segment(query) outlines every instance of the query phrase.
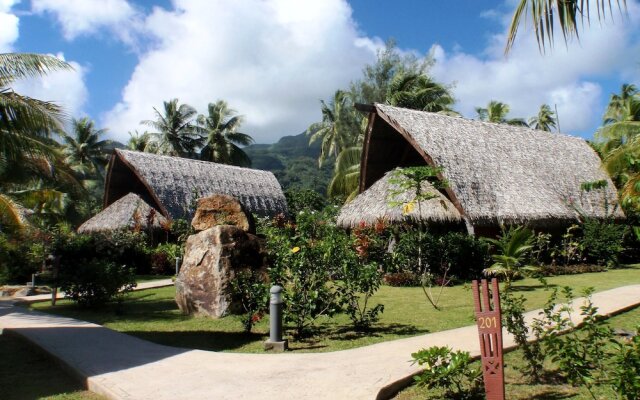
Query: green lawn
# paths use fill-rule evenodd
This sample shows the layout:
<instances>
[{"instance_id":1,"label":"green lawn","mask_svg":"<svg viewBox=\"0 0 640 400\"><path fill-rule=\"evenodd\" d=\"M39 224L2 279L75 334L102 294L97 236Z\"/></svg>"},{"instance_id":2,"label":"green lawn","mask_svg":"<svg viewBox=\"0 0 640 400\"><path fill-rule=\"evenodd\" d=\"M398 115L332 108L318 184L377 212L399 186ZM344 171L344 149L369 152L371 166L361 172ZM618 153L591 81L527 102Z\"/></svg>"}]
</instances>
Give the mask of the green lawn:
<instances>
[{"instance_id":1,"label":"green lawn","mask_svg":"<svg viewBox=\"0 0 640 400\"><path fill-rule=\"evenodd\" d=\"M132 293L125 304L123 312L118 314L108 307L97 311L83 310L66 301L61 301L54 308L47 303L32 304L35 309L89 321L154 342L174 346L219 351L248 352L263 352L263 342L268 336L268 318L263 319L254 329L254 333L243 334L239 317L231 316L219 319L199 318L181 315L174 301L174 287L166 287ZM293 351L313 352L332 351L358 347L383 341L474 324L472 294L467 284L446 288L440 301L441 311L434 310L427 302L420 288L398 288L383 286L370 304L376 305L378 301L386 306L379 323L375 325L371 332L364 334L352 331L348 317L344 315L318 320L317 334L309 339L297 341L290 337L290 346ZM577 294L586 287L593 286L599 291L621 286L640 283L640 266L603 272L548 278L549 286L556 287L571 285ZM526 279L518 282L513 286L529 299L528 308L533 309L542 307L549 294L536 280Z\"/></svg>"},{"instance_id":2,"label":"green lawn","mask_svg":"<svg viewBox=\"0 0 640 400\"><path fill-rule=\"evenodd\" d=\"M68 375L51 359L21 339L5 335L0 335L0 399L9 400L41 399L60 400L100 400L104 398L88 391L87 392L79 382Z\"/></svg>"},{"instance_id":3,"label":"green lawn","mask_svg":"<svg viewBox=\"0 0 640 400\"><path fill-rule=\"evenodd\" d=\"M518 349L505 355L505 379L506 383L505 392L507 399L521 400L528 399L560 399L589 400L593 399L586 389L574 387L567 383L557 374L552 373L546 376L546 384L532 385L516 368L523 365L523 354ZM640 306L634 309L609 319L608 323L610 327L623 329L629 331L634 331L640 322ZM395 398L396 400L442 399L442 393L437 391L429 391L422 387L412 386L400 392ZM598 399L606 400L618 398L612 389L605 384L596 388L594 392ZM551 371L555 369L553 364L547 363L545 368Z\"/></svg>"}]
</instances>

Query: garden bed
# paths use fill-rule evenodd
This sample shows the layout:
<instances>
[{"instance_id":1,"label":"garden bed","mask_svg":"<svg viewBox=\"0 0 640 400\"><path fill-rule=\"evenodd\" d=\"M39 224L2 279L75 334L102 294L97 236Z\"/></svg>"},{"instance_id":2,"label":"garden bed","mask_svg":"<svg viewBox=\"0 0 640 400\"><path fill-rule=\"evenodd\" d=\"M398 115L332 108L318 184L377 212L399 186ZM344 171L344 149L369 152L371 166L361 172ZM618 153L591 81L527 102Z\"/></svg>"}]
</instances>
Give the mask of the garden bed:
<instances>
[{"instance_id":1,"label":"garden bed","mask_svg":"<svg viewBox=\"0 0 640 400\"><path fill-rule=\"evenodd\" d=\"M268 334L268 317L261 320L250 334L244 333L241 318L232 315L218 320L185 316L180 313L174 300L175 289L171 287L155 289L138 291L129 295L119 313L109 306L96 310L84 310L67 301L61 301L53 308L47 303L39 303L31 306L36 309L92 322L157 343L173 346L218 351L249 352L263 352L263 343ZM441 311L434 310L427 302L421 288L403 288L382 286L371 300L371 304L381 303L386 306L380 320L369 332L354 332L348 316L338 314L332 318L323 317L317 321L317 328L313 336L305 339L296 339L289 337L291 350L303 352L321 352L341 350L474 324L472 294L469 285L459 285L445 288L440 301ZM599 291L627 285L640 283L640 267L636 266L606 272L552 277L546 279L551 287L571 286L578 293L583 289L591 286ZM541 308L549 294L537 280L525 279L515 282L513 289L523 294L528 300L527 305L529 309Z\"/></svg>"},{"instance_id":2,"label":"garden bed","mask_svg":"<svg viewBox=\"0 0 640 400\"><path fill-rule=\"evenodd\" d=\"M585 387L575 387L566 382L557 371L555 365L549 361L545 365L545 369L550 372L544 375L542 384L531 384L526 376L517 370L524 366L524 356L522 350L516 350L504 355L505 369L505 390L506 398L516 400L523 399L557 399L594 400ZM631 310L608 319L607 324L614 329L621 329L634 332L640 321L640 306ZM395 398L395 400L442 399L442 391L428 390L423 387L413 385L400 392ZM608 385L603 384L594 387L594 394L597 399L613 399L618 397ZM473 367L478 367L480 362L476 362Z\"/></svg>"}]
</instances>

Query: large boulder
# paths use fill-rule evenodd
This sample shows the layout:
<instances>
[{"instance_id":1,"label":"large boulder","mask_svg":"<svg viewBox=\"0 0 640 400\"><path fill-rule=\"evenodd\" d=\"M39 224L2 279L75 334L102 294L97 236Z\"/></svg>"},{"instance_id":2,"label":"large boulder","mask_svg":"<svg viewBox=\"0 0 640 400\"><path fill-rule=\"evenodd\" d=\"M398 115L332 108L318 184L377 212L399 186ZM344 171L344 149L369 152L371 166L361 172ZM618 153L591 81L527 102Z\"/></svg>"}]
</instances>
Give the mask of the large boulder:
<instances>
[{"instance_id":1,"label":"large boulder","mask_svg":"<svg viewBox=\"0 0 640 400\"><path fill-rule=\"evenodd\" d=\"M252 215L244 209L242 205L233 196L219 194L201 198L197 202L197 208L192 223L192 227L197 231L202 231L218 225L233 225L238 227L247 232L255 233L255 225Z\"/></svg>"},{"instance_id":2,"label":"large boulder","mask_svg":"<svg viewBox=\"0 0 640 400\"><path fill-rule=\"evenodd\" d=\"M263 270L265 258L260 239L256 236L248 233L236 226L224 225L219 225L190 236L187 240L182 266L175 283L176 287L176 301L181 311L186 314L204 315L216 318L238 309L239 305L232 304L231 287L230 283L235 277L238 272L249 269L254 270Z\"/></svg>"}]
</instances>

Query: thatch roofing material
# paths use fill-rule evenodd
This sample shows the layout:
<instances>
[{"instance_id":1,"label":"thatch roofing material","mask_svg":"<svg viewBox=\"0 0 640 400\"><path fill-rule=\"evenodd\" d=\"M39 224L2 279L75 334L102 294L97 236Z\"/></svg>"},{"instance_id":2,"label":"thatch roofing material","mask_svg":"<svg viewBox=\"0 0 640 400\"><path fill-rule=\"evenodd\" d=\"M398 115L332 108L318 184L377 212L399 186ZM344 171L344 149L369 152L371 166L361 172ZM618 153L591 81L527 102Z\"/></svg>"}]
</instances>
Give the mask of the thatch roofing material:
<instances>
[{"instance_id":1,"label":"thatch roofing material","mask_svg":"<svg viewBox=\"0 0 640 400\"><path fill-rule=\"evenodd\" d=\"M197 198L218 194L232 195L250 212L263 216L274 216L280 213L287 213L286 199L275 176L270 172L189 159L123 150L115 150L111 163L105 191L105 206L126 192L135 192L151 200L167 218L191 218L195 210L191 207Z\"/></svg>"},{"instance_id":2,"label":"thatch roofing material","mask_svg":"<svg viewBox=\"0 0 640 400\"><path fill-rule=\"evenodd\" d=\"M362 222L371 225L381 218L388 222L415 221L423 220L427 222L440 223L462 222L462 216L451 202L428 182L423 183L423 193L437 196L435 197L415 204L412 211L404 215L402 205L392 205L392 203L410 203L416 196L409 191L393 196L394 192L398 190L397 185L390 182L394 171L390 171L368 189L354 198L351 202L342 207L337 219L338 226L349 228L357 227Z\"/></svg>"},{"instance_id":3,"label":"thatch roofing material","mask_svg":"<svg viewBox=\"0 0 640 400\"><path fill-rule=\"evenodd\" d=\"M617 193L609 177L601 167L600 159L584 140L569 136L507 125L490 123L376 104L375 122L367 140L375 140L376 126L388 124L420 153L427 163L444 168L442 174L449 184L448 195L453 202L474 225L485 226L503 223L556 223L561 220L575 220L578 208L587 216L601 218L610 212L617 218L624 218L623 214L617 205ZM587 193L581 190L581 183L605 180L609 183L605 190L597 190ZM365 154L364 169L371 168L366 162L370 155ZM393 169L397 165L387 165L386 170ZM376 168L379 172L383 166L377 164ZM365 182L366 172L360 177ZM369 181L377 177L368 176Z\"/></svg>"},{"instance_id":4,"label":"thatch roofing material","mask_svg":"<svg viewBox=\"0 0 640 400\"><path fill-rule=\"evenodd\" d=\"M160 214L160 212L150 206L136 194L131 193L116 201L77 228L79 233L87 233L105 231L113 231L121 229L133 229L137 226L141 229L145 230L152 229L162 229L168 222L166 218Z\"/></svg>"}]
</instances>

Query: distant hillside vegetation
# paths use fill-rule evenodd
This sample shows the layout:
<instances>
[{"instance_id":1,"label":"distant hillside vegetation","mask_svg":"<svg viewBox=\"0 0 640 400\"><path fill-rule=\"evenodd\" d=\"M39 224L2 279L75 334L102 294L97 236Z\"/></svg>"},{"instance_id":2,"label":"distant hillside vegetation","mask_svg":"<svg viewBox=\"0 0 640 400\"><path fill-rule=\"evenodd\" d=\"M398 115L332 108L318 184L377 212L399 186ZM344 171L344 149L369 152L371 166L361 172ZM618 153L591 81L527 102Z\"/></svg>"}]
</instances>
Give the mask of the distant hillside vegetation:
<instances>
[{"instance_id":1,"label":"distant hillside vegetation","mask_svg":"<svg viewBox=\"0 0 640 400\"><path fill-rule=\"evenodd\" d=\"M276 144L255 144L242 148L252 160L252 168L266 170L273 172L279 181L284 190L292 188L305 188L312 189L325 196L326 190L332 175L333 165L333 159L326 162L322 169L318 169L318 164L317 160L320 153L320 143L316 142L311 146L307 145L309 139L304 132L298 135L282 137Z\"/></svg>"}]
</instances>

